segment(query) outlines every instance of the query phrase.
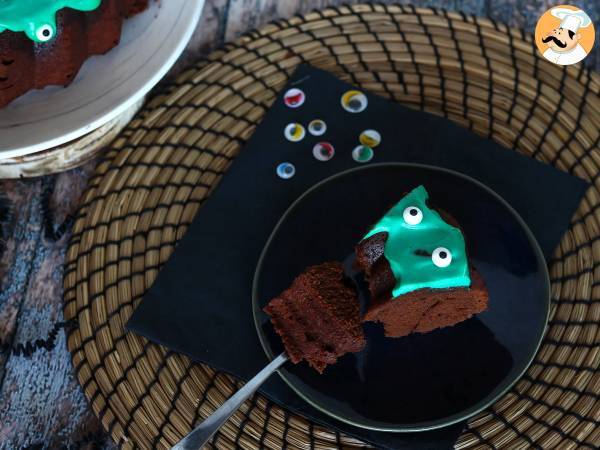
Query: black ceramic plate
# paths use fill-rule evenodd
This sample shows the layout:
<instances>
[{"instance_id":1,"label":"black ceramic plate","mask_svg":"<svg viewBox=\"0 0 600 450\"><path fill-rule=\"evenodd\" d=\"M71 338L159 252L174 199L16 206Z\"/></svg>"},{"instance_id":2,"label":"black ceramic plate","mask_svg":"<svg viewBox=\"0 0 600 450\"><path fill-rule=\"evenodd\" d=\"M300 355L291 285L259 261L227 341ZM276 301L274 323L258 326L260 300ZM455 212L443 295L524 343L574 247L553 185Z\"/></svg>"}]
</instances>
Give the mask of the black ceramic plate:
<instances>
[{"instance_id":1,"label":"black ceramic plate","mask_svg":"<svg viewBox=\"0 0 600 450\"><path fill-rule=\"evenodd\" d=\"M269 300L284 290L305 267L330 260L346 261L346 267L351 267L352 249L374 222L406 192L421 184L427 188L432 203L453 215L463 228L471 261L483 276L491 294L488 311L457 325L424 334L414 334L398 339L384 338L381 325L366 324L367 347L360 353L346 355L320 375L303 363L296 365L289 363L278 372L292 389L312 405L335 418L360 427L393 432L421 431L449 425L477 413L505 393L527 368L538 349L546 324L549 307L549 279L542 253L528 228L514 210L494 192L472 179L457 173L433 167L405 164L382 164L351 170L332 177L311 188L290 207L274 230L262 254L255 276L253 290L253 309L258 334L268 356L272 358L283 351L283 346L262 309ZM360 301L365 303L367 294L363 288Z\"/></svg>"}]
</instances>

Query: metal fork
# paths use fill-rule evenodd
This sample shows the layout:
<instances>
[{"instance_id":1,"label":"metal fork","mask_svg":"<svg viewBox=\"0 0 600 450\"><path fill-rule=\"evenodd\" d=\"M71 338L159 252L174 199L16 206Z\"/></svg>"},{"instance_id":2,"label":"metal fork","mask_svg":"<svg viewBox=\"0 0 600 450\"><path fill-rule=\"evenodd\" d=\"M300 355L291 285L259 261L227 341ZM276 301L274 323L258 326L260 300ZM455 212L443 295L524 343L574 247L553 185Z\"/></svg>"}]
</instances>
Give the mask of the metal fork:
<instances>
[{"instance_id":1,"label":"metal fork","mask_svg":"<svg viewBox=\"0 0 600 450\"><path fill-rule=\"evenodd\" d=\"M173 447L172 450L200 450L210 439L214 434L249 397L280 367L290 359L284 352L273 360L222 405L186 436Z\"/></svg>"}]
</instances>

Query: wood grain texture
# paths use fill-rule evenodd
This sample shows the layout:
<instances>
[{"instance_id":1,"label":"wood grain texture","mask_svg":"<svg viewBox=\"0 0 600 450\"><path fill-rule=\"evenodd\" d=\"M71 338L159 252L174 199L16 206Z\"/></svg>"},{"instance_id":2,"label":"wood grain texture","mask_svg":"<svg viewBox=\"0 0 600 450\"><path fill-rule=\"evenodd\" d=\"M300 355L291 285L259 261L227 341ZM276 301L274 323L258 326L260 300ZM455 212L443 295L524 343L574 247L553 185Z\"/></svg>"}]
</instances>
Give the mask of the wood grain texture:
<instances>
[{"instance_id":1,"label":"wood grain texture","mask_svg":"<svg viewBox=\"0 0 600 450\"><path fill-rule=\"evenodd\" d=\"M85 166L59 175L23 181L0 182L0 190L6 198L9 213L1 216L1 238L5 243L0 262L0 449L37 448L114 448L90 409L74 376L70 356L65 345L65 330L56 324L62 322L62 265L68 237L68 216L74 214L80 196L95 165L93 161ZM171 76L225 42L272 20L319 8L349 2L333 0L207 0L202 18L190 44L172 71ZM555 2L532 0L421 0L413 2L416 6L435 6L477 15L487 15L500 22L532 32L539 15ZM597 24L600 20L600 3L596 0L572 2L585 9ZM588 67L600 69L600 28L598 26L595 51L585 60Z\"/></svg>"},{"instance_id":2,"label":"wood grain texture","mask_svg":"<svg viewBox=\"0 0 600 450\"><path fill-rule=\"evenodd\" d=\"M62 319L62 266L67 236L60 236L60 226L69 214L74 212L80 195L95 164L91 163L84 167L56 176L27 181L12 181L1 183L11 211L11 217L2 223L3 238L6 242L0 265L2 288L0 295L0 341L2 348L0 359L0 449L28 448L92 448L96 445L112 449L112 444L102 431L98 421L91 411L75 377L65 342L64 330L52 331Z\"/></svg>"}]
</instances>

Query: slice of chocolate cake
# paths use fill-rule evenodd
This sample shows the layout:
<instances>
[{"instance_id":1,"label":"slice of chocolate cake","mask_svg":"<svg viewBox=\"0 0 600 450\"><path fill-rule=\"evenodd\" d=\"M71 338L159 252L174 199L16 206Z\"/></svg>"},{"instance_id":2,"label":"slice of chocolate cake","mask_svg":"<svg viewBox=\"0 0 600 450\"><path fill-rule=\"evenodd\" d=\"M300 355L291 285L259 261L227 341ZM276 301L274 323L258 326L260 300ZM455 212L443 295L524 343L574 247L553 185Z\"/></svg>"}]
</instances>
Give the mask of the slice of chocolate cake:
<instances>
[{"instance_id":1,"label":"slice of chocolate cake","mask_svg":"<svg viewBox=\"0 0 600 450\"><path fill-rule=\"evenodd\" d=\"M386 336L393 337L405 336L413 332L427 332L437 328L453 325L487 309L488 293L482 278L473 267L469 267L464 238L456 222L448 215L430 208L428 204L428 193L422 185L401 198L369 232L356 248L356 267L365 273L371 295L371 302L364 318L365 321L381 322L384 326Z\"/></svg>"},{"instance_id":2,"label":"slice of chocolate cake","mask_svg":"<svg viewBox=\"0 0 600 450\"><path fill-rule=\"evenodd\" d=\"M321 374L328 365L335 363L337 359L347 353L361 351L365 344L365 340L361 324L357 294L345 277L342 265L337 262L329 262L309 267L293 281L292 285L277 297L271 300L264 310L270 317L275 330L281 337L290 360L294 363L305 361Z\"/></svg>"}]
</instances>

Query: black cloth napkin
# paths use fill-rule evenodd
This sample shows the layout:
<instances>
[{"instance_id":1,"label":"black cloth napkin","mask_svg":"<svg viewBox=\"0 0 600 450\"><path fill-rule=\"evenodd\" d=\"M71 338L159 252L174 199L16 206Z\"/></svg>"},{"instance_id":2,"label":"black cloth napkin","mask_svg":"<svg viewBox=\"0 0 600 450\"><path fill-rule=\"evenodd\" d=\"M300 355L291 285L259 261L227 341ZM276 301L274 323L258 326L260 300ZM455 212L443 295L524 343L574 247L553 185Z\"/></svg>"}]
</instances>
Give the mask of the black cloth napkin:
<instances>
[{"instance_id":1,"label":"black cloth napkin","mask_svg":"<svg viewBox=\"0 0 600 450\"><path fill-rule=\"evenodd\" d=\"M381 144L375 148L371 163L390 162L417 162L456 170L479 180L497 192L517 210L533 232L546 256L550 256L567 227L587 187L587 183L476 135L444 119L427 113L415 111L366 92L369 106L361 113L348 113L342 107L340 101L342 94L353 87L328 73L308 66L300 66L217 188L205 204L128 323L128 328L150 339L243 379L249 379L267 363L255 330L251 309L251 288L255 267L264 244L280 217L297 197L317 182L338 172L358 166L351 155L362 130L373 129L381 133ZM383 448L404 449L450 449L464 427L464 423L429 432L404 434L380 433L349 426L328 417L306 404L277 376L272 376L260 391L276 402L319 423L332 427ZM297 122L306 126L312 119L323 119L328 129L323 136L316 137L307 132L300 142L290 142L283 136L287 123ZM335 156L326 163L313 158L312 147L321 141L331 142L335 149ZM290 108L283 102L283 94L291 87L300 88L307 98L300 108ZM285 180L277 176L276 167L283 162L291 162L297 171L292 178Z\"/></svg>"}]
</instances>

